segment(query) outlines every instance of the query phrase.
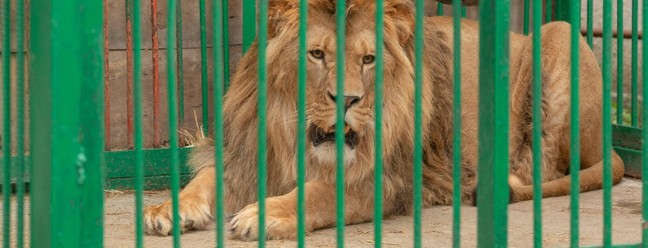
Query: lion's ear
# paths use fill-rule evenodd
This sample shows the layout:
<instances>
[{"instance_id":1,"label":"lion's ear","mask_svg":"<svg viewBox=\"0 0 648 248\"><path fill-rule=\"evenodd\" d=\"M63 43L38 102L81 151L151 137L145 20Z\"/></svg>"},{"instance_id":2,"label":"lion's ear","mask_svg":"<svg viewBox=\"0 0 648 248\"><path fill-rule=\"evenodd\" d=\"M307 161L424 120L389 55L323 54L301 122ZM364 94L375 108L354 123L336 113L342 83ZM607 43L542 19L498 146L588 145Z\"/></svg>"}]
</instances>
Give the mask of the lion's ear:
<instances>
[{"instance_id":1,"label":"lion's ear","mask_svg":"<svg viewBox=\"0 0 648 248\"><path fill-rule=\"evenodd\" d=\"M413 1L401 0L392 0L390 1L385 1L385 15L387 18L385 21L386 28L386 32L394 32L393 34L397 35L401 44L405 44L411 42L413 36L415 24L415 10L414 6Z\"/></svg>"},{"instance_id":2,"label":"lion's ear","mask_svg":"<svg viewBox=\"0 0 648 248\"><path fill-rule=\"evenodd\" d=\"M298 12L299 5L298 1L294 0L271 0L267 3L269 4L268 13L268 38L271 39L280 33L284 29L287 24L294 23L298 23L299 17L299 10Z\"/></svg>"}]
</instances>

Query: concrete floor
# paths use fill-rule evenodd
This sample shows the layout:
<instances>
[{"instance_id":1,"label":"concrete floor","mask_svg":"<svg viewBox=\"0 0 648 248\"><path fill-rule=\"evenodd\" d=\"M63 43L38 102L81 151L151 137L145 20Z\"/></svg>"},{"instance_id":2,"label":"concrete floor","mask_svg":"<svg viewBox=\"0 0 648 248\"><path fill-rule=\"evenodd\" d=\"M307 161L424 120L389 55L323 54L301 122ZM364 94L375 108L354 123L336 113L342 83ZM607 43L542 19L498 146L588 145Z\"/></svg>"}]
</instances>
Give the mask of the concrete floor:
<instances>
[{"instance_id":1,"label":"concrete floor","mask_svg":"<svg viewBox=\"0 0 648 248\"><path fill-rule=\"evenodd\" d=\"M622 183L613 188L613 243L618 244L635 244L641 241L641 181L626 178ZM133 226L134 220L134 194L127 192L110 191L106 194L105 247L131 247L135 244ZM570 206L569 197L546 198L543 202L543 231L545 247L567 247L569 242ZM602 244L602 190L581 194L580 224L580 246L598 245ZM450 247L452 239L452 209L447 206L439 206L423 210L423 247ZM532 201L513 204L509 206L509 247L532 247L533 230L532 223ZM411 216L397 216L385 220L383 230L383 247L412 247L412 228L413 224ZM357 225L347 226L345 239L347 247L373 247L373 223ZM475 247L477 239L476 224L476 208L467 206L462 208L462 220L461 239L462 247ZM182 236L182 247L215 247L215 231L200 231L187 233ZM306 237L307 247L335 247L335 229L330 228L311 233ZM172 237L159 237L145 236L145 247L172 247ZM168 191L146 192L145 204L155 204L163 201L169 196ZM296 247L295 241L267 241L267 247ZM256 247L256 242L243 242L226 240L227 247Z\"/></svg>"}]
</instances>

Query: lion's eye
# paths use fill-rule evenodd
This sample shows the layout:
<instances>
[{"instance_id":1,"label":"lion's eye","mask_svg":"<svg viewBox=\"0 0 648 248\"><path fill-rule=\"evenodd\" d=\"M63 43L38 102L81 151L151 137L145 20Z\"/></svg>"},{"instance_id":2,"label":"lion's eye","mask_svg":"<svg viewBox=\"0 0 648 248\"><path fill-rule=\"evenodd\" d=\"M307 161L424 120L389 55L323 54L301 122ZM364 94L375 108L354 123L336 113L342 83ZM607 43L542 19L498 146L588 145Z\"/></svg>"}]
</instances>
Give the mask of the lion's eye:
<instances>
[{"instance_id":1,"label":"lion's eye","mask_svg":"<svg viewBox=\"0 0 648 248\"><path fill-rule=\"evenodd\" d=\"M311 50L309 53L313 58L318 59L323 59L324 57L324 53L323 51L319 49L314 49L316 50Z\"/></svg>"},{"instance_id":2,"label":"lion's eye","mask_svg":"<svg viewBox=\"0 0 648 248\"><path fill-rule=\"evenodd\" d=\"M374 62L375 58L373 55L366 55L362 58L363 64L370 64Z\"/></svg>"}]
</instances>

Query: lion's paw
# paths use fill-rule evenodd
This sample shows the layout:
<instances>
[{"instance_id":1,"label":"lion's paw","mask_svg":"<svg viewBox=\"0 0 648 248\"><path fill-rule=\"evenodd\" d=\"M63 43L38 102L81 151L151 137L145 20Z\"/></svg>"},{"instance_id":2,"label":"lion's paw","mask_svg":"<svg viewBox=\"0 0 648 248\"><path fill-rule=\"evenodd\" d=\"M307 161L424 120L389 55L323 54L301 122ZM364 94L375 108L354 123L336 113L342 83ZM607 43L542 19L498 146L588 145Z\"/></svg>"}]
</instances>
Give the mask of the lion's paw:
<instances>
[{"instance_id":1,"label":"lion's paw","mask_svg":"<svg viewBox=\"0 0 648 248\"><path fill-rule=\"evenodd\" d=\"M272 201L267 201L265 223L266 239L293 239L296 237L297 225L297 221L294 209L288 208L281 204L272 204ZM234 216L230 222L230 230L231 238L242 240L250 241L258 239L259 210L258 203L255 203L247 206Z\"/></svg>"},{"instance_id":2,"label":"lion's paw","mask_svg":"<svg viewBox=\"0 0 648 248\"><path fill-rule=\"evenodd\" d=\"M213 217L211 213L210 206L206 203L185 198L181 198L179 207L180 223L181 232L183 233L190 230L203 229L213 223ZM166 236L171 234L173 224L172 205L171 201L168 201L163 204L155 206L149 206L144 209L144 218L145 232L150 235Z\"/></svg>"}]
</instances>

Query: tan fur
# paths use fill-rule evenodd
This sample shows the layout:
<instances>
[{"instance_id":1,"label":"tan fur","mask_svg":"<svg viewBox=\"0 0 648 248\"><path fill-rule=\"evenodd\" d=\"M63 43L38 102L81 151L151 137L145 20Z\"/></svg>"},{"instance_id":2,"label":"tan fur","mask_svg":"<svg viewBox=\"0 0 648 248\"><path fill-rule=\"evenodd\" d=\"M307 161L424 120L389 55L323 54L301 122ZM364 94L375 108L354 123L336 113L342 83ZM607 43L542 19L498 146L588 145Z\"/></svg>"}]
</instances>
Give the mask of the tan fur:
<instances>
[{"instance_id":1,"label":"tan fur","mask_svg":"<svg viewBox=\"0 0 648 248\"><path fill-rule=\"evenodd\" d=\"M267 234L269 239L295 238L296 232L296 114L298 38L298 5L296 0L270 0L268 54L268 162L266 212ZM384 215L407 214L413 210L413 172L414 88L413 3L408 0L387 0L385 8L385 68L383 138L384 145L383 202ZM375 71L372 64L362 64L363 55L374 54L374 0L353 0L348 2L347 19L345 82L345 95L359 97L359 102L348 110L345 117L348 127L359 134L359 142L355 149L345 148L345 222L349 224L371 221L373 217L374 144L373 87ZM224 104L224 154L225 212L233 217L230 222L232 238L247 240L257 239L257 93L257 48L254 44L238 66ZM426 207L437 204L451 204L452 198L452 25L450 18L434 17L426 19L424 60L423 119L423 203ZM543 51L543 197L569 194L569 173L569 24L553 23L542 27ZM531 182L531 54L530 37L511 33L510 167L512 202L532 199ZM307 124L333 131L335 105L327 94L335 94L335 2L328 0L310 0L309 8L308 50L321 49L325 54L324 61L309 57L308 67ZM601 188L602 175L601 134L601 72L594 56L585 43L581 42L580 104L581 128L581 191ZM465 19L462 23L462 203L472 203L477 180L478 66L478 25ZM332 141L315 147L309 139L307 144L306 225L307 231L335 225L335 150ZM189 163L197 175L179 195L183 230L206 228L211 222L214 209L214 143L207 139L204 144L193 150ZM148 207L145 212L147 234L168 235L171 229L171 205L168 201L162 205ZM623 175L623 163L613 151L613 182L618 183Z\"/></svg>"}]
</instances>

